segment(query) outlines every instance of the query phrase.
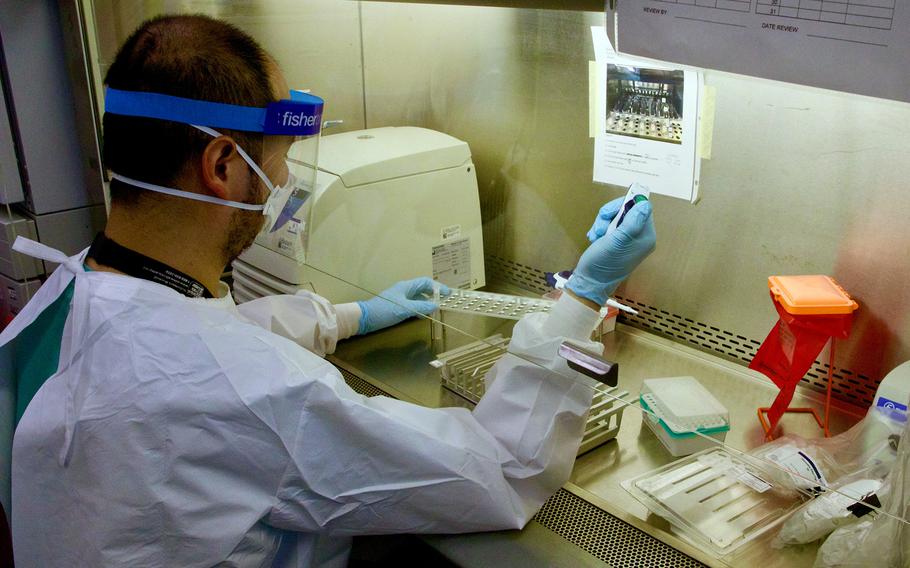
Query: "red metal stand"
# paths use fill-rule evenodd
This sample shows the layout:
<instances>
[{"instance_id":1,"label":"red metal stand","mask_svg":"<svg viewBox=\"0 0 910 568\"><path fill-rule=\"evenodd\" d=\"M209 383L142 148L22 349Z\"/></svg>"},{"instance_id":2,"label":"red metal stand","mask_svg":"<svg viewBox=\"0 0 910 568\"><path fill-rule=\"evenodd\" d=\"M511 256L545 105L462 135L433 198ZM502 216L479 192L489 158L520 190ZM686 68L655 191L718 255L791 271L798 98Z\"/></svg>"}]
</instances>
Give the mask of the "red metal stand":
<instances>
[{"instance_id":1,"label":"red metal stand","mask_svg":"<svg viewBox=\"0 0 910 568\"><path fill-rule=\"evenodd\" d=\"M819 427L823 429L825 437L830 437L829 423L830 417L830 408L833 378L833 372L835 353L835 338L831 337L830 344L828 366L826 400L824 410L824 420L814 408L804 407L787 408L784 413L811 413L815 419ZM775 439L771 431L776 428L777 424L772 426L768 420L767 415L770 407L760 407L757 411L757 415L765 433L765 439L769 441Z\"/></svg>"}]
</instances>

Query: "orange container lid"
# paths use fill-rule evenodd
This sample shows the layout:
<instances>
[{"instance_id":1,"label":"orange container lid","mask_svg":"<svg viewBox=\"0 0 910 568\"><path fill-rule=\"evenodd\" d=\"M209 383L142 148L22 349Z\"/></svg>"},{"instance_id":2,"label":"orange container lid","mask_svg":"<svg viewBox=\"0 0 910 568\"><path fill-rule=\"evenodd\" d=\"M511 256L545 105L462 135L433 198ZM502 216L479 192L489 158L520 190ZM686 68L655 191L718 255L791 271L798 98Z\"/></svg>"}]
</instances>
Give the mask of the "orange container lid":
<instances>
[{"instance_id":1,"label":"orange container lid","mask_svg":"<svg viewBox=\"0 0 910 568\"><path fill-rule=\"evenodd\" d=\"M857 309L858 305L837 283L833 278L823 275L803 275L799 276L771 276L768 280L768 285L774 297L784 308L789 313L799 315L823 315L846 314L851 313Z\"/></svg>"}]
</instances>

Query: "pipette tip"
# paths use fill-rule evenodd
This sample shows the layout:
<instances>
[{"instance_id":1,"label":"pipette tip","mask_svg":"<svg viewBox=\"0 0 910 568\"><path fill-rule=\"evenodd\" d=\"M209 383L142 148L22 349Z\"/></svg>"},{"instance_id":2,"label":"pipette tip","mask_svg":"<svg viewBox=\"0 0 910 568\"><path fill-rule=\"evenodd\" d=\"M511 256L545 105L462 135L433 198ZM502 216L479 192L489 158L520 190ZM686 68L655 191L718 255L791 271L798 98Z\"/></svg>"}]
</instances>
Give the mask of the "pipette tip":
<instances>
[{"instance_id":1,"label":"pipette tip","mask_svg":"<svg viewBox=\"0 0 910 568\"><path fill-rule=\"evenodd\" d=\"M619 310L623 311L632 315L638 315L638 311L630 307L620 303L616 301L611 298L608 298L606 304L607 305L613 307Z\"/></svg>"}]
</instances>

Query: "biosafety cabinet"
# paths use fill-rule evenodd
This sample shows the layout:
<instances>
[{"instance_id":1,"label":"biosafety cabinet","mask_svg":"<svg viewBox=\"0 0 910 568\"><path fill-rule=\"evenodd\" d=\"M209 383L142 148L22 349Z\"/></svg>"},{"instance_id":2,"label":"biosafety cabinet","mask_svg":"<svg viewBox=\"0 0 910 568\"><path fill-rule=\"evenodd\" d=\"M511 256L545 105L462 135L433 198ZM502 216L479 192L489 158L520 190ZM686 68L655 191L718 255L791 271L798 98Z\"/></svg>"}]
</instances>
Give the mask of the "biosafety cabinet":
<instances>
[{"instance_id":1,"label":"biosafety cabinet","mask_svg":"<svg viewBox=\"0 0 910 568\"><path fill-rule=\"evenodd\" d=\"M482 228L475 170L468 144L446 134L417 127L385 127L324 136L320 144L316 182L311 195L292 218L274 234L264 233L234 264L234 295L239 302L266 295L310 289L336 303L362 299L404 279L428 275L453 288L474 289L485 285Z\"/></svg>"},{"instance_id":2,"label":"biosafety cabinet","mask_svg":"<svg viewBox=\"0 0 910 568\"><path fill-rule=\"evenodd\" d=\"M898 19L891 30L873 29L872 34L901 36L877 45L815 37L810 42L834 55L850 50L835 66L825 66L788 45L782 33L759 32L776 51L741 39L747 28L716 23L723 17L787 23L766 0L724 3L731 10L705 2L618 1L606 4L630 11L617 20L602 2L538 0L450 0L466 4L511 4L522 8L432 5L428 3L264 0L244 3L81 0L73 4L84 25L82 41L93 80L91 95L102 110L102 77L122 41L146 18L167 12L203 12L239 26L265 45L281 66L290 87L309 89L326 100L324 121L344 120L343 133L324 136L309 197L282 230L261 237L234 265L236 299L307 288L338 302L365 297L402 278L428 274L453 285L536 296L548 293L546 273L571 269L588 244L585 234L601 205L624 194L626 187L593 183L594 147L590 61L597 59L590 27L605 25L621 53L636 43L679 48L666 61L684 65L683 56L699 50L717 59L718 66L700 66L705 88L698 149L701 168L698 203L656 194L652 200L658 247L614 294L639 313L624 313L606 341L609 356L621 365L619 387L637 394L644 379L694 375L730 412L731 429L724 443L746 452L762 442L754 408L775 398L774 385L745 368L778 316L768 298L767 277L772 274L829 274L860 302L852 338L837 348L832 396L847 409L870 407L882 376L910 357L907 245L910 240L910 165L906 133L895 126L910 121L907 99L891 100L749 76L731 63L735 54L710 42L732 35L744 54L771 68L796 74L807 64L828 78L859 83L880 60L864 53L906 50L905 11L881 6L895 2L827 3L822 8L874 13L854 18ZM657 565L810 566L818 545L780 551L758 541L722 561L676 537L621 485L673 459L631 406L615 441L578 457L572 479L521 533L432 538L433 546L466 567L491 564L484 551L495 550L499 565ZM426 348L430 325L416 320L339 343L331 361L347 370L344 378L366 395L387 384L387 393L430 406L451 406ZM796 405L816 405L828 369L818 361L797 389ZM812 418L790 422L791 432L817 436ZM871 88L908 80L899 71L866 82ZM856 418L845 412L832 427L841 432ZM586 5L590 12L530 9ZM844 14L835 32L856 31ZM674 34L641 27L672 23ZM825 22L800 19L801 32ZM795 18L821 11L804 5ZM651 3L668 17L640 10ZM638 11L638 29L631 27L631 11ZM714 31L682 33L699 25Z\"/></svg>"}]
</instances>

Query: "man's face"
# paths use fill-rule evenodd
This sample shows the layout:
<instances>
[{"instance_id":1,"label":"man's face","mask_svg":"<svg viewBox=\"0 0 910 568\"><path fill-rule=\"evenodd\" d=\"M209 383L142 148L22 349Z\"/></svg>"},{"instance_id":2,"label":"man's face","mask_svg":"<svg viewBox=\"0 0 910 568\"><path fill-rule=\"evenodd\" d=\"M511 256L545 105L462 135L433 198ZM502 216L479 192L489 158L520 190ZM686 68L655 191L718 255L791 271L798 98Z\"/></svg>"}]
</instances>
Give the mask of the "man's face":
<instances>
[{"instance_id":1,"label":"man's face","mask_svg":"<svg viewBox=\"0 0 910 568\"><path fill-rule=\"evenodd\" d=\"M237 210L232 214L223 251L227 264L231 262L252 245L256 237L263 228L265 217L258 211ZM289 174L286 157L295 138L289 136L267 136L263 139L259 166L275 187L282 186L288 182ZM249 198L245 202L255 204L265 204L270 194L269 189L259 177L251 172ZM273 66L271 73L272 78L273 94L276 101L286 97L288 90L285 80L277 66Z\"/></svg>"}]
</instances>

